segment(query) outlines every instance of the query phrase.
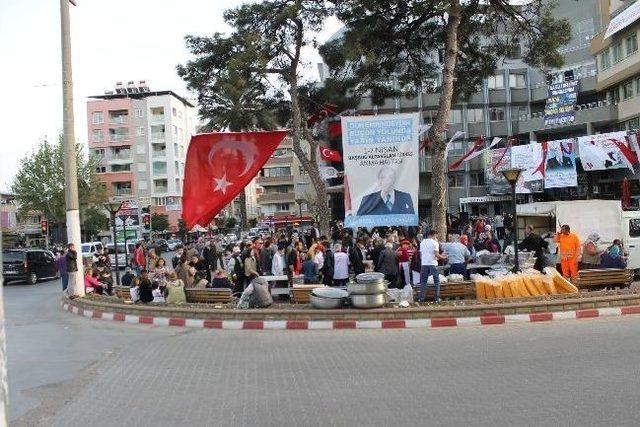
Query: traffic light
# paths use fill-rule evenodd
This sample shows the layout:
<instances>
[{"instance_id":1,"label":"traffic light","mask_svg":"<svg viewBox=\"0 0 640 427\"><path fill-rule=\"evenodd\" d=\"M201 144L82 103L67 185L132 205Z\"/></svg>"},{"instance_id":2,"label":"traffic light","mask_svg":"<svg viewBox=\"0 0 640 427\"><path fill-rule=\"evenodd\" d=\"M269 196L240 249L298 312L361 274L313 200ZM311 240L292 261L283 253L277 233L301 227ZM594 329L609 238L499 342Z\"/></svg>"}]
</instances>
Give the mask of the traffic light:
<instances>
[{"instance_id":1,"label":"traffic light","mask_svg":"<svg viewBox=\"0 0 640 427\"><path fill-rule=\"evenodd\" d=\"M143 222L144 228L149 229L150 227L150 215L148 214L143 214Z\"/></svg>"},{"instance_id":2,"label":"traffic light","mask_svg":"<svg viewBox=\"0 0 640 427\"><path fill-rule=\"evenodd\" d=\"M48 225L48 223L46 219L42 219L40 222L41 231L43 235L47 235Z\"/></svg>"}]
</instances>

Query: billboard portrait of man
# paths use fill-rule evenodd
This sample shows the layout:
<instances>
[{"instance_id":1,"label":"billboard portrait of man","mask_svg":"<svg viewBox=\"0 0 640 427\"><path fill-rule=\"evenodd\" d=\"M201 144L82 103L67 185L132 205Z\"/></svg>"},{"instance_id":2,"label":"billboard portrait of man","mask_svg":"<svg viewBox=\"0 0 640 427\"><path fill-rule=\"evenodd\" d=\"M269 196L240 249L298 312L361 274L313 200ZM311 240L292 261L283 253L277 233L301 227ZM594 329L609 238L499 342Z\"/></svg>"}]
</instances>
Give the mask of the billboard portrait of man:
<instances>
[{"instance_id":1,"label":"billboard portrait of man","mask_svg":"<svg viewBox=\"0 0 640 427\"><path fill-rule=\"evenodd\" d=\"M396 173L393 168L386 166L379 170L377 177L379 191L368 194L364 196L357 212L357 216L368 215L405 214L415 214L415 212L411 196L409 193L395 189L396 181Z\"/></svg>"}]
</instances>

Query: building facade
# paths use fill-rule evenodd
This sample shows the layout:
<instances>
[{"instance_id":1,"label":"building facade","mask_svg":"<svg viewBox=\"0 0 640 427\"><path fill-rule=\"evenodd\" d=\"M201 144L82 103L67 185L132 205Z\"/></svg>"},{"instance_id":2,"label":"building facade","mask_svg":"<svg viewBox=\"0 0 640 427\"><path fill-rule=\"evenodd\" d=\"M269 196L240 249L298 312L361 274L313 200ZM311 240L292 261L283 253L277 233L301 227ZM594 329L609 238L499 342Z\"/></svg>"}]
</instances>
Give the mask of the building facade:
<instances>
[{"instance_id":1,"label":"building facade","mask_svg":"<svg viewBox=\"0 0 640 427\"><path fill-rule=\"evenodd\" d=\"M150 205L151 213L160 213L168 215L171 230L175 230L182 211L182 188L186 155L191 136L195 134L196 124L195 109L191 103L171 91L150 91L144 82L129 82L126 87L120 83L116 84L115 92L110 91L102 95L92 96L87 103L88 137L90 152L99 159L98 176L106 184L109 195L138 201L142 205Z\"/></svg>"},{"instance_id":2,"label":"building facade","mask_svg":"<svg viewBox=\"0 0 640 427\"><path fill-rule=\"evenodd\" d=\"M310 214L308 199L313 198L315 193L308 176L294 152L291 138L287 137L282 142L261 170L255 179L257 198L257 207L260 217L299 215L306 215ZM302 149L309 150L307 146Z\"/></svg>"},{"instance_id":3,"label":"building facade","mask_svg":"<svg viewBox=\"0 0 640 427\"><path fill-rule=\"evenodd\" d=\"M563 68L545 72L526 66L518 52L500 62L495 74L485 79L481 91L452 106L447 133L448 139L458 131L465 132L466 140L453 142L449 152L449 164L461 157L479 137L484 136L490 142L494 137L509 138L517 144L526 144L533 141L552 140L640 127L640 55L637 42L638 22L634 22L609 39L602 39L611 17L631 7L635 2L608 0L557 1L555 16L568 19L572 27L572 41L560 49L565 61ZM449 172L447 193L449 212L453 214L465 211L473 215L490 215L507 210L510 197L490 194L485 178L485 162L481 156L465 163L459 171ZM591 197L620 198L620 182L630 172L622 170L585 173L579 170L578 187L547 190L543 193L526 196L529 200L567 199ZM387 99L383 105L374 106L370 99L364 98L359 108L359 114L392 114L402 112L419 112L425 124L431 124L438 110L439 92L418 92L414 97ZM562 125L544 126L544 111L549 84L579 79L579 89L574 122ZM422 153L420 159L419 214L422 219L431 217L431 159L428 153ZM341 194L333 196L333 205L341 203ZM326 73L326 66L321 66L321 75ZM633 183L634 189L637 185L637 178Z\"/></svg>"}]
</instances>

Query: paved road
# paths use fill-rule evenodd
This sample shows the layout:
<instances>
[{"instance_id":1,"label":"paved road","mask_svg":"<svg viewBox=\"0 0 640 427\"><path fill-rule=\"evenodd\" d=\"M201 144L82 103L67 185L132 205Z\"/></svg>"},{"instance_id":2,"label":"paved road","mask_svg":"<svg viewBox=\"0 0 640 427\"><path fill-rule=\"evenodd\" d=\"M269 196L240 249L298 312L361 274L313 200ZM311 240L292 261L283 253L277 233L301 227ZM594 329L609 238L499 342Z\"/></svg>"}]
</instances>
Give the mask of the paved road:
<instances>
[{"instance_id":1,"label":"paved road","mask_svg":"<svg viewBox=\"0 0 640 427\"><path fill-rule=\"evenodd\" d=\"M50 282L31 287L16 285L5 287L12 425L75 426L284 425L608 425L638 425L640 393L640 317L602 319L488 327L427 330L289 331L243 331L197 330L129 325L81 318L58 310L56 298L59 282Z\"/></svg>"}]
</instances>

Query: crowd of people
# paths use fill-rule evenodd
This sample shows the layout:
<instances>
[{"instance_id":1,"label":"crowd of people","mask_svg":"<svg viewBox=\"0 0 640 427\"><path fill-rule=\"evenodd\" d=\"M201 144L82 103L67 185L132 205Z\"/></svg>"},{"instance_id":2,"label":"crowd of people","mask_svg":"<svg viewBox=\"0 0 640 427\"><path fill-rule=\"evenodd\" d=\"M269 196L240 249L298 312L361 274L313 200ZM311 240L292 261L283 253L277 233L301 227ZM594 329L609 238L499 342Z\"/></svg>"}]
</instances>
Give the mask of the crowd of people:
<instances>
[{"instance_id":1,"label":"crowd of people","mask_svg":"<svg viewBox=\"0 0 640 427\"><path fill-rule=\"evenodd\" d=\"M122 285L130 287L133 302L186 302L184 288L231 288L238 296L254 279L267 277L271 283L283 280L291 286L295 278L302 277L305 283L321 283L327 286L345 287L350 278L371 270L383 273L391 288L419 287L418 301L424 301L427 283L435 286L435 300L439 299L440 277L439 266L447 265L448 273L468 279L467 265L482 253L514 254L513 220L507 215L500 215L491 219L477 218L463 222L456 220L448 222L449 232L445 240L440 242L436 233L426 231L426 223L416 227L378 227L371 230L359 229L354 232L338 222L332 228L330 236L320 235L317 229L310 229L303 233L293 229L283 230L233 242L226 241L224 236L202 237L194 242L178 246L168 266L157 246L143 242L137 243L121 281ZM624 267L625 253L619 240L605 250L599 248L599 234L594 232L583 244L567 224L550 239L541 237L532 226L527 226L524 239L517 243L519 249L533 252L536 259L535 268L541 271L547 265L553 265L552 242L557 248L557 266L564 276L574 280L580 268ZM114 283L111 264L106 252L96 253L86 267L84 280L86 291L112 295ZM66 270L69 257L78 255L68 250L58 256L59 271Z\"/></svg>"}]
</instances>

